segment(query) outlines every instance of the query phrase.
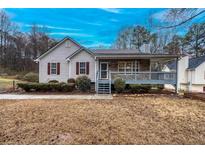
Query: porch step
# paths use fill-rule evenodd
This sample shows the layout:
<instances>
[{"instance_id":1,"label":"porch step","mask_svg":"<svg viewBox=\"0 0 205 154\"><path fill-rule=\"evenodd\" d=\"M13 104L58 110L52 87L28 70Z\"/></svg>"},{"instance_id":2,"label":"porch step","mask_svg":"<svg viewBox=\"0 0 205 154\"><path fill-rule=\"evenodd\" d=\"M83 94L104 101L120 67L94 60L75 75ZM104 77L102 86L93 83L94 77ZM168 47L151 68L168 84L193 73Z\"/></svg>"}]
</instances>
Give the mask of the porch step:
<instances>
[{"instance_id":1,"label":"porch step","mask_svg":"<svg viewBox=\"0 0 205 154\"><path fill-rule=\"evenodd\" d=\"M104 82L100 81L99 83L98 81L98 88L97 89L99 94L109 94L111 91L111 86L109 82L105 82L104 80Z\"/></svg>"}]
</instances>

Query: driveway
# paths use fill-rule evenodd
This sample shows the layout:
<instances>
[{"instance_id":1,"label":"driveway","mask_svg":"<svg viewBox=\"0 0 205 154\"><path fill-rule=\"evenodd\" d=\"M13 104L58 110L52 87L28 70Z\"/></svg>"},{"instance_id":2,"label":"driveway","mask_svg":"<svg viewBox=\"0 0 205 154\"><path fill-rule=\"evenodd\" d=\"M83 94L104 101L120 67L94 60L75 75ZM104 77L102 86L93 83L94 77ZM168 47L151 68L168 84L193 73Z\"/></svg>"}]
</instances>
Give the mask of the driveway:
<instances>
[{"instance_id":1,"label":"driveway","mask_svg":"<svg viewBox=\"0 0 205 154\"><path fill-rule=\"evenodd\" d=\"M112 95L92 94L94 95L34 95L28 94L30 95L22 94L0 94L0 99L18 100L29 99L79 99L77 100L82 99L89 99L87 100L92 99L113 99Z\"/></svg>"}]
</instances>

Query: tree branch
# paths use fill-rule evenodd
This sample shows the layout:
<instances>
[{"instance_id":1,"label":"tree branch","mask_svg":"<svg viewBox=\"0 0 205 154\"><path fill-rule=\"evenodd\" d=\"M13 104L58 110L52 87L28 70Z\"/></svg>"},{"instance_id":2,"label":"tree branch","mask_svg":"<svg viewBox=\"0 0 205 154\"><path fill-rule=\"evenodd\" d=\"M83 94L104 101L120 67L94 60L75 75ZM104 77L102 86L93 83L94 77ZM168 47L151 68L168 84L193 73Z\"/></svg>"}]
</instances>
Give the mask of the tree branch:
<instances>
[{"instance_id":1,"label":"tree branch","mask_svg":"<svg viewBox=\"0 0 205 154\"><path fill-rule=\"evenodd\" d=\"M205 10L202 11L198 13L183 21L177 24L169 26L162 27L159 29L168 29L178 27L184 24L198 16L204 13L205 13Z\"/></svg>"}]
</instances>

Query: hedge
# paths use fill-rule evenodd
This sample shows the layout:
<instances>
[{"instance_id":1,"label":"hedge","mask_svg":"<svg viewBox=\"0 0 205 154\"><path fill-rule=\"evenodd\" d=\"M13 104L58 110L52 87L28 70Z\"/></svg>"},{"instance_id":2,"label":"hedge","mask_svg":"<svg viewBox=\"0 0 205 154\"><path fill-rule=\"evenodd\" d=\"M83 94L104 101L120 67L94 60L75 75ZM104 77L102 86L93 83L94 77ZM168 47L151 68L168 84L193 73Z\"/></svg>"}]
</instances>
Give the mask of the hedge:
<instances>
[{"instance_id":1,"label":"hedge","mask_svg":"<svg viewBox=\"0 0 205 154\"><path fill-rule=\"evenodd\" d=\"M131 84L129 85L131 93L148 93L150 91L151 87L151 85L143 85L135 84Z\"/></svg>"},{"instance_id":2,"label":"hedge","mask_svg":"<svg viewBox=\"0 0 205 154\"><path fill-rule=\"evenodd\" d=\"M73 91L75 87L74 84L70 83L69 84L63 83L17 83L17 86L22 89L26 91L27 92L34 91L53 92L69 92Z\"/></svg>"}]
</instances>

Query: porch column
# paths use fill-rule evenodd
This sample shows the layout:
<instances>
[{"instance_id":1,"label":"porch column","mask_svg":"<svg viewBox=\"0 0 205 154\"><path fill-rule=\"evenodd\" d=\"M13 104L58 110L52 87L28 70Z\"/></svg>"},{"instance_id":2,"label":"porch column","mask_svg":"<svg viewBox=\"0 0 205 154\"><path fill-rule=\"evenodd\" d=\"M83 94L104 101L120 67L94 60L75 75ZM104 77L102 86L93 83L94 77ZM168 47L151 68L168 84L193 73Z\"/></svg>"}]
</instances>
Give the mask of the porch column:
<instances>
[{"instance_id":1,"label":"porch column","mask_svg":"<svg viewBox=\"0 0 205 154\"><path fill-rule=\"evenodd\" d=\"M178 63L178 58L176 58L176 76L175 74L176 78L176 82L175 91L177 94L179 89L179 83L180 85L179 80L179 70L178 65L179 61Z\"/></svg>"},{"instance_id":2,"label":"porch column","mask_svg":"<svg viewBox=\"0 0 205 154\"><path fill-rule=\"evenodd\" d=\"M97 85L98 87L97 83L98 84L97 80L97 76L99 72L98 71L98 61L95 57L95 90L97 93L97 87L98 89Z\"/></svg>"}]
</instances>

